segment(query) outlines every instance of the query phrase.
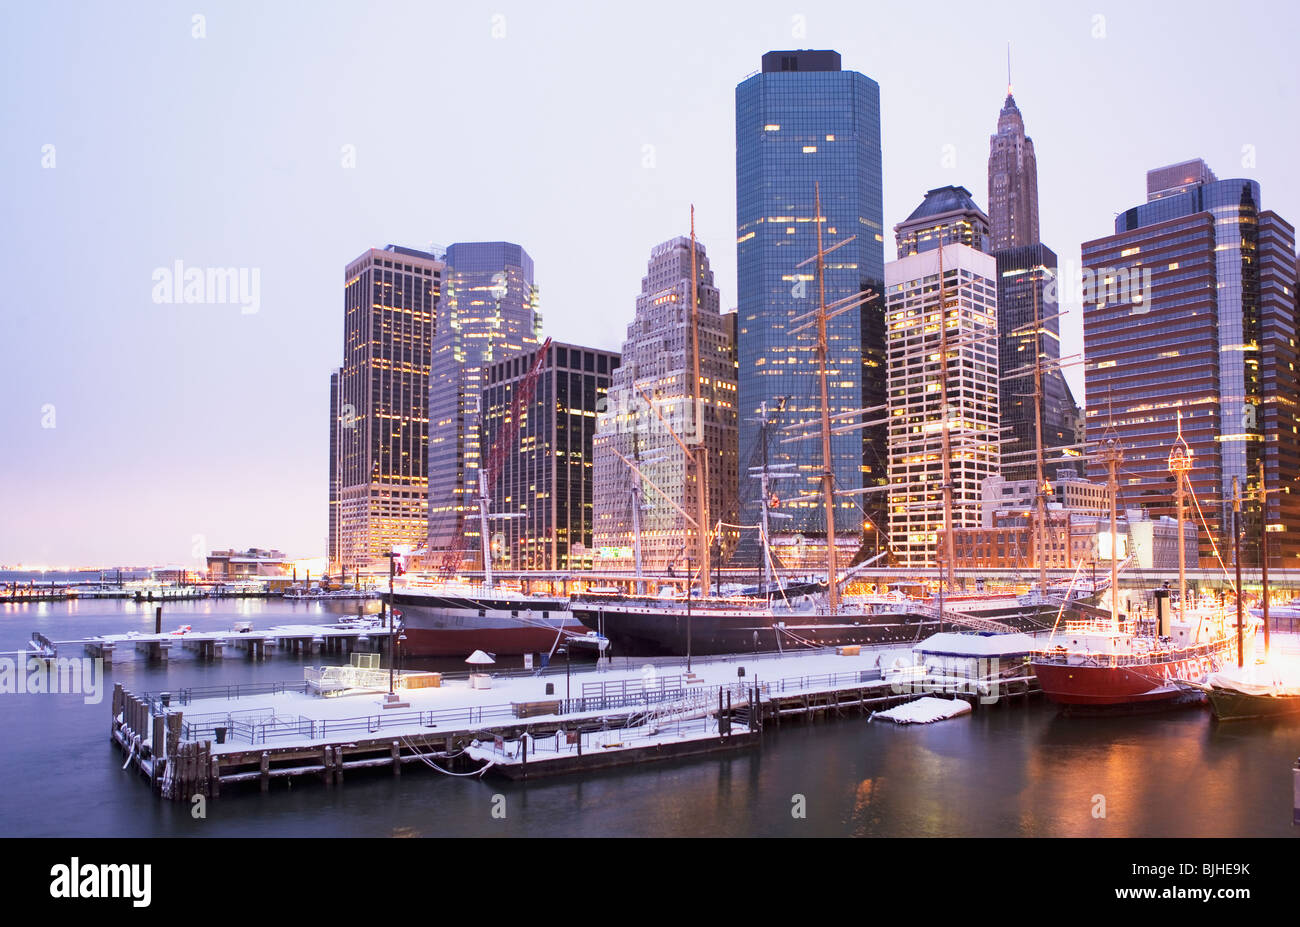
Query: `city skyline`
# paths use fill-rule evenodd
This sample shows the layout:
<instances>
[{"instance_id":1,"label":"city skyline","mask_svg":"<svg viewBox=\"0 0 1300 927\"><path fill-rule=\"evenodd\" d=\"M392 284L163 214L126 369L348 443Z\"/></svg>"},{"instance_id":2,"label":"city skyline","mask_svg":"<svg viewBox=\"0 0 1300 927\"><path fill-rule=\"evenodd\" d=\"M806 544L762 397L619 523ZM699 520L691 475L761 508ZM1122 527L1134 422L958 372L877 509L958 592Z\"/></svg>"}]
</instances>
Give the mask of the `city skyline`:
<instances>
[{"instance_id":1,"label":"city skyline","mask_svg":"<svg viewBox=\"0 0 1300 927\"><path fill-rule=\"evenodd\" d=\"M35 9L7 11L6 49L19 77L5 88L8 132L0 157L18 185L4 194L12 218L3 253L16 288L2 356L10 400L0 418L12 448L0 470L6 505L0 561L87 564L199 562L201 549L268 545L301 557L321 553L326 533L323 429L329 372L338 368L337 269L361 251L390 242L418 249L453 240L516 240L534 255L547 318L542 335L617 350L649 245L679 233L685 205L696 202L701 242L713 257L724 310L737 305L734 253L734 89L766 50L834 47L845 65L881 83L885 227L900 222L920 191L950 184L980 191L990 130L1005 89L1002 52L1008 38L1015 48L1015 96L1037 148L1042 235L1076 271L1080 243L1109 235L1115 207L1142 201L1141 178L1148 168L1197 158L1266 187L1269 208L1292 220L1300 214L1300 191L1285 169L1298 129L1273 117L1296 92L1296 77L1280 68L1246 98L1167 59L1136 61L1150 29L1194 37L1210 6L1181 23L1148 11L1118 11L1099 26L1083 6L1042 12L1032 32L1014 15L956 10L930 28L964 35L973 48L971 77L957 86L909 70L908 11L881 36L863 28L870 16L809 9L801 26L781 7L698 12L704 36L672 74L650 64L648 51L589 47L554 13L477 8L438 14L438 35L462 35L463 59L450 41L432 66L448 81L466 61L487 57L483 89L451 96L456 111L491 97L493 81L533 79L528 98L573 93L575 115L545 107L518 129L553 142L550 155L528 146L468 146L400 145L357 125L367 106L380 124L398 112L384 84L408 76L403 57L375 44L382 25L411 20L410 34L383 37L405 51L433 32L431 15L417 7L384 6L357 39L376 63L371 80L347 85L331 68L368 14L342 6L337 17L304 22L290 12L238 6L212 10L198 38L189 11L89 10L74 29ZM156 274L187 266L256 271L248 301L184 306L158 296ZM611 89L569 84L579 66L551 67L580 43L600 63L629 73ZM1282 38L1295 28L1264 29L1223 19L1223 39L1249 36L1263 60L1285 60ZM1159 119L1141 120L1129 100L1133 84L1166 103ZM100 83L75 86L62 62L78 59L106 74ZM1082 347L1080 311L1076 304L1064 322L1064 355ZM583 119L607 104L610 93L627 107L593 130ZM645 21L648 37L681 41L667 24ZM1081 370L1067 376L1082 401ZM272 50L294 64L263 64ZM565 251L581 235L581 260ZM285 114L286 94L304 104Z\"/></svg>"}]
</instances>

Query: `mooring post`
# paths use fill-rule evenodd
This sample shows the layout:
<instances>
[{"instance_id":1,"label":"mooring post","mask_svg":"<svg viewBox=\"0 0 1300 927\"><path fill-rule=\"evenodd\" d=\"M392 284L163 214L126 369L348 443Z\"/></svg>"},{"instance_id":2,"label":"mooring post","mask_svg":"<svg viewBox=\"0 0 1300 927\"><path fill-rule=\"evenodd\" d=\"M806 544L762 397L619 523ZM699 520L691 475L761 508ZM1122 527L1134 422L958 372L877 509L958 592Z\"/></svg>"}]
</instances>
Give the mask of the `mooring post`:
<instances>
[{"instance_id":1,"label":"mooring post","mask_svg":"<svg viewBox=\"0 0 1300 927\"><path fill-rule=\"evenodd\" d=\"M401 771L401 762L399 741L395 740L391 744L391 753L393 769L393 774L400 777Z\"/></svg>"},{"instance_id":2,"label":"mooring post","mask_svg":"<svg viewBox=\"0 0 1300 927\"><path fill-rule=\"evenodd\" d=\"M260 774L259 779L261 792L269 792L269 755L266 751L262 751L260 758Z\"/></svg>"},{"instance_id":3,"label":"mooring post","mask_svg":"<svg viewBox=\"0 0 1300 927\"><path fill-rule=\"evenodd\" d=\"M160 603L156 608L155 613L155 634L161 634L162 616L163 607Z\"/></svg>"},{"instance_id":4,"label":"mooring post","mask_svg":"<svg viewBox=\"0 0 1300 927\"><path fill-rule=\"evenodd\" d=\"M1300 827L1300 758L1298 758L1293 771L1294 806L1293 813L1293 824Z\"/></svg>"}]
</instances>

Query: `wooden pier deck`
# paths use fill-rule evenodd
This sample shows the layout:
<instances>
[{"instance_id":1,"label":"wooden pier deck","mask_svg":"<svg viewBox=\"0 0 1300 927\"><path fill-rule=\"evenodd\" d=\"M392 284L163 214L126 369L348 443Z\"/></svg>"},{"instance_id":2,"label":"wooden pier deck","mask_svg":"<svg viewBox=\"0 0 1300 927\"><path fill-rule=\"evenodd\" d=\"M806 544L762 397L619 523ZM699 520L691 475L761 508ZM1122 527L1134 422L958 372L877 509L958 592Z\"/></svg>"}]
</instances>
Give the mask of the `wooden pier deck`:
<instances>
[{"instance_id":1,"label":"wooden pier deck","mask_svg":"<svg viewBox=\"0 0 1300 927\"><path fill-rule=\"evenodd\" d=\"M479 770L511 778L564 774L750 747L761 742L765 727L869 714L919 697L918 681L881 678L881 653L865 649L861 654L803 653L772 659L694 661L694 672L671 672L681 666L584 670L567 679L563 671L492 678L486 690L466 680L429 680L429 674L410 674L400 681L395 700L386 699L386 678L369 688L323 698L306 682L242 685L138 695L114 686L111 740L160 795L178 801L256 782L264 792L276 780L308 776L336 786L347 772L388 768L395 776L412 763L454 775ZM965 680L922 680L931 692L966 698L979 708L980 693ZM1019 702L1037 692L1033 679L1000 680L999 702Z\"/></svg>"}]
</instances>

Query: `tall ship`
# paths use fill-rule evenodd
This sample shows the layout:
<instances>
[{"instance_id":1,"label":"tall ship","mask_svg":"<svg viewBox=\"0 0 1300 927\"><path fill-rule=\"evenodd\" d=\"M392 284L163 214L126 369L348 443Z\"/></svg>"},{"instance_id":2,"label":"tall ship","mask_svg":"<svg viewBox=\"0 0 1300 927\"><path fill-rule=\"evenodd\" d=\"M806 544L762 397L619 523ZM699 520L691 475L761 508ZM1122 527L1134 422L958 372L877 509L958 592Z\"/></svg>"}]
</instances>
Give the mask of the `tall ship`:
<instances>
[{"instance_id":1,"label":"tall ship","mask_svg":"<svg viewBox=\"0 0 1300 927\"><path fill-rule=\"evenodd\" d=\"M840 590L862 567L841 574L837 562L834 515L834 475L831 447L832 423L828 401L827 321L879 297L868 290L827 305L824 298L825 255L853 238L823 249L820 194L816 192L817 253L804 264L815 262L819 298L816 308L791 320L791 334L815 328L820 382L821 494L826 513L827 543L826 581L788 589L773 580L768 524L770 516L768 480L794 476L766 463L766 437L764 441L764 465L750 476L761 480L761 525L763 583L744 596L727 599L710 596L708 524L705 448L678 441L695 475L694 545L694 567L687 582L697 585L699 593L667 598L590 594L572 601L572 614L587 627L607 637L618 652L639 655L692 655L913 641L947 630L980 630L994 633L1045 630L1084 592L1053 595L1046 585L1045 564L1039 586L1027 596L991 595L954 596L955 573L950 541L946 586L948 593L924 599L898 595L843 597ZM945 524L952 525L953 497L947 467L950 454L947 429L943 427ZM689 345L698 363L698 298L693 281ZM634 517L640 506L637 496L641 478L635 462L624 460L634 473ZM946 365L940 365L939 388L944 391L940 410L946 410ZM947 356L946 326L941 326L941 356ZM699 372L691 397L699 408ZM940 312L948 311L947 294L941 292ZM691 236L694 255L694 220L692 211ZM767 409L760 410L764 429ZM944 281L940 254L940 281Z\"/></svg>"},{"instance_id":2,"label":"tall ship","mask_svg":"<svg viewBox=\"0 0 1300 927\"><path fill-rule=\"evenodd\" d=\"M1193 603L1187 593L1185 540L1183 535L1185 498L1190 491L1191 452L1181 435L1181 415L1177 439L1170 453L1168 467L1175 481L1179 574L1177 603L1171 602L1171 589L1155 590L1155 619L1144 623L1118 614L1118 551L1112 548L1110 617L1070 621L1055 629L1047 647L1033 657L1032 667L1047 698L1061 705L1076 708L1118 709L1149 708L1192 700L1203 701L1204 693L1194 685L1227 668L1253 660L1254 618L1237 619L1218 603ZM1123 454L1112 436L1103 453L1109 474L1112 539L1116 538L1117 468Z\"/></svg>"}]
</instances>

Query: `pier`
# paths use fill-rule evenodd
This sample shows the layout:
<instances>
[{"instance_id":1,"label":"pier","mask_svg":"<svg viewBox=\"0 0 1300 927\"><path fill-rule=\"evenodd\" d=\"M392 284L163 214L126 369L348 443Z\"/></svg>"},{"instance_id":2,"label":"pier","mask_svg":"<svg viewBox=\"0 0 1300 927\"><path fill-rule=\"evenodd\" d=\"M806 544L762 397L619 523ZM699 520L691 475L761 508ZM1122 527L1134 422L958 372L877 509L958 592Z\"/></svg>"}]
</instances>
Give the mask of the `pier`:
<instances>
[{"instance_id":1,"label":"pier","mask_svg":"<svg viewBox=\"0 0 1300 927\"><path fill-rule=\"evenodd\" d=\"M298 624L274 626L265 630L235 629L216 631L181 631L146 633L134 632L104 635L79 640L51 641L34 632L33 641L39 637L52 651L60 646L81 646L86 657L102 659L105 667L113 665L115 655L132 650L149 661L166 662L174 648L194 653L200 661L222 660L227 651L238 651L259 662L279 653L290 655L311 654L347 656L355 652L367 653L388 652L391 630L376 618L325 625Z\"/></svg>"},{"instance_id":2,"label":"pier","mask_svg":"<svg viewBox=\"0 0 1300 927\"><path fill-rule=\"evenodd\" d=\"M745 749L761 744L764 728L844 717L866 718L874 711L910 701L925 692L966 699L978 708L991 702L1017 704L1038 691L1032 678L998 679L993 699L975 680L956 677L932 678L894 671L897 663L915 670L909 650L846 648L813 652L745 655L693 661L689 671L678 658L611 669L602 665L570 674L554 666L543 672L452 677L434 673L400 673L391 696L387 689L388 673L354 659L352 667L306 668L303 681L180 689L174 692L135 694L116 684L113 691L111 740L160 796L180 801L255 782L266 792L274 781L308 776L333 787L349 772L385 768L397 775L412 764L450 775L487 774L520 779L569 774L649 761ZM348 684L323 686L325 676L347 670Z\"/></svg>"}]
</instances>

